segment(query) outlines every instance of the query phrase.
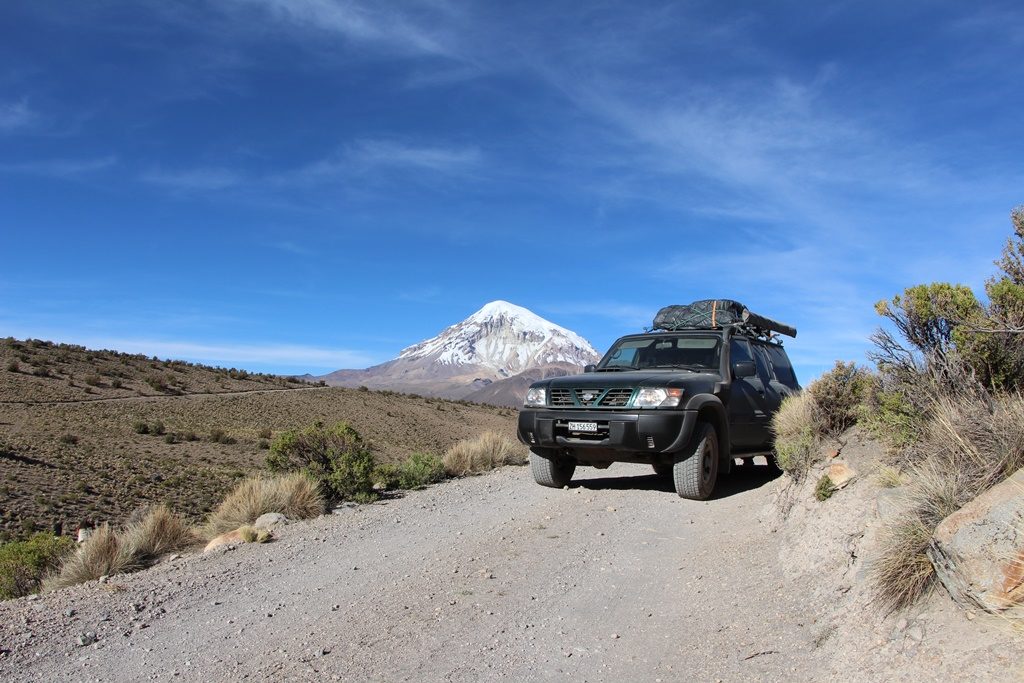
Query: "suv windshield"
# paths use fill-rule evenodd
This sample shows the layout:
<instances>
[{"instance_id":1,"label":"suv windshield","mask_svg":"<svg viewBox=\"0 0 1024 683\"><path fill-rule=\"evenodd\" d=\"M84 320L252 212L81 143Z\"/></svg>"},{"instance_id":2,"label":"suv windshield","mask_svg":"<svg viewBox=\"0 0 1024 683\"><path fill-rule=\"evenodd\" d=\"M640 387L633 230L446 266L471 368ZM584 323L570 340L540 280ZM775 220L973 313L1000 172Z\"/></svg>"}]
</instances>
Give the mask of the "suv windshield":
<instances>
[{"instance_id":1,"label":"suv windshield","mask_svg":"<svg viewBox=\"0 0 1024 683\"><path fill-rule=\"evenodd\" d=\"M716 336L682 336L660 335L656 337L636 337L620 339L609 351L597 366L598 371L628 370L665 367L666 368L685 368L698 371L719 369L719 363L721 339Z\"/></svg>"}]
</instances>

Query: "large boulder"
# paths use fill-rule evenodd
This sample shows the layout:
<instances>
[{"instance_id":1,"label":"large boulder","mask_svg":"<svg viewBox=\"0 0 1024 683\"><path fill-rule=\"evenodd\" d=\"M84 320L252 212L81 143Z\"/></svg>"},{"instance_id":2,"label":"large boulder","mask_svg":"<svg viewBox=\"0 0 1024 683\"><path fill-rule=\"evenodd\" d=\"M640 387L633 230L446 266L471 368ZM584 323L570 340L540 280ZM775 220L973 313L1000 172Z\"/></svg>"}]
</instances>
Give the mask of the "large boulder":
<instances>
[{"instance_id":1,"label":"large boulder","mask_svg":"<svg viewBox=\"0 0 1024 683\"><path fill-rule=\"evenodd\" d=\"M976 498L942 521L936 529L928 553L940 581L955 600L971 602L990 612L997 613L1024 600L1024 468L1009 478Z\"/></svg>"}]
</instances>

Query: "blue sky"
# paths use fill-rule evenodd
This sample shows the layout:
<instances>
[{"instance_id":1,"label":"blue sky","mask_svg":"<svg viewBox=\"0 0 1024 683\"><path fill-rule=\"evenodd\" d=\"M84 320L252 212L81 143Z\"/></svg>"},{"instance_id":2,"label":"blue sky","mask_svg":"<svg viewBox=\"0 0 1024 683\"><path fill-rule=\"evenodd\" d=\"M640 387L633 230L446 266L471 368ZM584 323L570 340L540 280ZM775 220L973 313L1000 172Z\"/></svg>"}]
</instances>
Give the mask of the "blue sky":
<instances>
[{"instance_id":1,"label":"blue sky","mask_svg":"<svg viewBox=\"0 0 1024 683\"><path fill-rule=\"evenodd\" d=\"M407 2L368 3L333 0L224 0L217 2L10 2L0 8L0 335L41 338L281 372L320 372L381 362L495 299L507 299L580 333L600 349L647 324L660 305L727 296L800 328L788 347L805 381L841 358L862 360L876 319L871 303L918 282L949 279L980 289L1010 229L1009 210L1024 201L1024 12L1017 3L839 2L817 8L805 2Z\"/></svg>"}]
</instances>

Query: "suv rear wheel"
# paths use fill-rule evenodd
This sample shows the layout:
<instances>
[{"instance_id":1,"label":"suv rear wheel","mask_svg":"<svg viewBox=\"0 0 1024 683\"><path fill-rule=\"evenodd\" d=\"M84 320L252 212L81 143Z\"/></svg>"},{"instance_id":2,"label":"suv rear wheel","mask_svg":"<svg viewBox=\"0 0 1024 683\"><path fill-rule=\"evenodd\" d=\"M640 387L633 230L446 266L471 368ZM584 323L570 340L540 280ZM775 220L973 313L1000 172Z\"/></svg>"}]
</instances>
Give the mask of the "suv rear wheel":
<instances>
[{"instance_id":1,"label":"suv rear wheel","mask_svg":"<svg viewBox=\"0 0 1024 683\"><path fill-rule=\"evenodd\" d=\"M711 496L717 479L718 467L718 443L716 431L712 425L707 423L697 423L690 442L685 449L677 454L673 468L673 478L676 492L680 497L695 500L706 500Z\"/></svg>"},{"instance_id":2,"label":"suv rear wheel","mask_svg":"<svg viewBox=\"0 0 1024 683\"><path fill-rule=\"evenodd\" d=\"M536 482L545 487L562 488L570 482L576 467L575 461L554 457L550 451L531 448L529 456L531 471Z\"/></svg>"}]
</instances>

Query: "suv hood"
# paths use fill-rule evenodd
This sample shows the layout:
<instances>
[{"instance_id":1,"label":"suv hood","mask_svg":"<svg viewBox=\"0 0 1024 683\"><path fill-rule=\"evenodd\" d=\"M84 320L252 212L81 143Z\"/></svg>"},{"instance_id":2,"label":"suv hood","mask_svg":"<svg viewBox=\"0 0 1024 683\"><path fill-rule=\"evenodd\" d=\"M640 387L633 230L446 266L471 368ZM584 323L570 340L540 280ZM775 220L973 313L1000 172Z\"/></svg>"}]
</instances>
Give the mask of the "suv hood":
<instances>
[{"instance_id":1,"label":"suv hood","mask_svg":"<svg viewBox=\"0 0 1024 683\"><path fill-rule=\"evenodd\" d=\"M666 368L658 370L643 370L616 372L598 372L552 378L533 384L538 387L579 388L614 388L650 386L667 387L684 387L695 383L702 384L719 381L718 373L700 373L679 369Z\"/></svg>"}]
</instances>

